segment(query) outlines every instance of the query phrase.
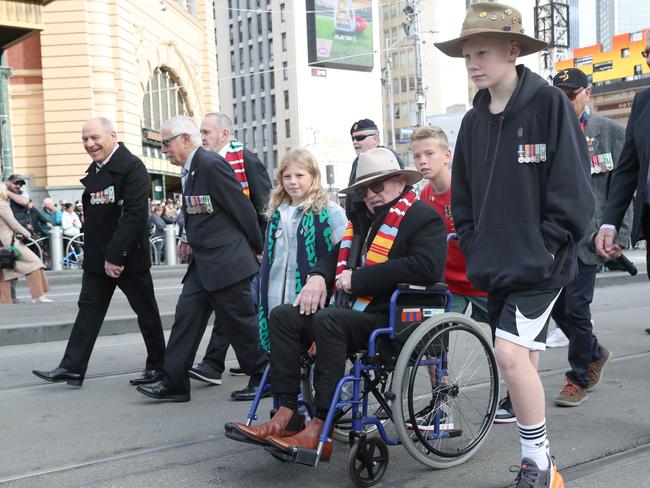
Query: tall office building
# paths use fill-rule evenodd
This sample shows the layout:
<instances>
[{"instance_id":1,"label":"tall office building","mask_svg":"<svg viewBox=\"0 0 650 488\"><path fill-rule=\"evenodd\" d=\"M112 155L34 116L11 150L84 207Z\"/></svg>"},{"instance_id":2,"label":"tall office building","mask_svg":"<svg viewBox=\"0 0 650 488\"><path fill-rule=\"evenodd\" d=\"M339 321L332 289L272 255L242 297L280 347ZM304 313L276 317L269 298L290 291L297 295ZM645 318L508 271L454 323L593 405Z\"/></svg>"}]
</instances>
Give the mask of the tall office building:
<instances>
[{"instance_id":1,"label":"tall office building","mask_svg":"<svg viewBox=\"0 0 650 488\"><path fill-rule=\"evenodd\" d=\"M396 150L403 160L412 164L408 135L417 123L416 85L416 59L412 25L403 10L409 5L413 6L417 3L412 0L404 0L397 2L389 2L381 6L381 42L384 90L383 95L384 109L385 145L391 145L391 124L395 133ZM468 87L466 70L462 59L453 59L446 56L434 46L434 42L458 36L465 12L465 5L460 2L444 2L437 0L420 1L421 41L423 84L426 99L425 114L428 117L454 110L464 111L468 104Z\"/></svg>"},{"instance_id":2,"label":"tall office building","mask_svg":"<svg viewBox=\"0 0 650 488\"><path fill-rule=\"evenodd\" d=\"M306 147L317 157L324 175L327 164L332 166L335 180L333 186L339 188L346 186L350 168L355 155L348 131L355 120L368 117L381 125L381 88L379 55L378 0L308 0L304 2L288 0L225 0L214 3L219 77L219 97L222 111L233 117L237 138L262 159L272 176L285 152L291 147Z\"/></svg>"},{"instance_id":3,"label":"tall office building","mask_svg":"<svg viewBox=\"0 0 650 488\"><path fill-rule=\"evenodd\" d=\"M615 35L628 32L636 32L647 28L650 21L650 3L645 0L596 0L596 7L598 14L596 18L597 26L596 25L597 41L601 44L603 52L609 51L612 46L612 37Z\"/></svg>"}]
</instances>

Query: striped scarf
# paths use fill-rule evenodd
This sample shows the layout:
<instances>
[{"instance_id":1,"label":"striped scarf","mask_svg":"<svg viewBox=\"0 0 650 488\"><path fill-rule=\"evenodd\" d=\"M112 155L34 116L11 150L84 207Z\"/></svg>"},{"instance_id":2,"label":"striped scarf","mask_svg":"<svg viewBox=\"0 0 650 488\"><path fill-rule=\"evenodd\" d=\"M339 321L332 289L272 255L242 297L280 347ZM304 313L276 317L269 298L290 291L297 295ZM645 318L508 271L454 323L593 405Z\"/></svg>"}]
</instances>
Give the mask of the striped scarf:
<instances>
[{"instance_id":1,"label":"striped scarf","mask_svg":"<svg viewBox=\"0 0 650 488\"><path fill-rule=\"evenodd\" d=\"M388 261L388 255L393 245L403 219L406 213L417 199L416 193L411 190L401 198L390 208L369 247L365 259L362 256L362 265L366 266L378 264ZM337 279L348 266L348 261L354 232L352 223L348 222L344 235L341 242L337 262L336 277ZM373 297L369 296L358 296L351 305L352 310L363 311L371 301ZM356 263L350 263L352 267Z\"/></svg>"},{"instance_id":2,"label":"striped scarf","mask_svg":"<svg viewBox=\"0 0 650 488\"><path fill-rule=\"evenodd\" d=\"M235 174L237 181L241 184L244 195L250 198L250 193L249 186L245 170L244 159L244 146L240 142L233 138L228 145L227 151L225 159L229 163Z\"/></svg>"}]
</instances>

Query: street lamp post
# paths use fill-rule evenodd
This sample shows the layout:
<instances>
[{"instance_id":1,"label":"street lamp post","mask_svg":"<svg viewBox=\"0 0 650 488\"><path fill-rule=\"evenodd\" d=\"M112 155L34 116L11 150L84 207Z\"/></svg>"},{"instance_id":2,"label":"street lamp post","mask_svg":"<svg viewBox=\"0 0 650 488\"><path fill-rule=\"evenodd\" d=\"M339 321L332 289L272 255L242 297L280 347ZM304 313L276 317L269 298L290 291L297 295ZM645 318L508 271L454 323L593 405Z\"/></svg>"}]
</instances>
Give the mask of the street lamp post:
<instances>
[{"instance_id":1,"label":"street lamp post","mask_svg":"<svg viewBox=\"0 0 650 488\"><path fill-rule=\"evenodd\" d=\"M409 23L412 24L415 53L416 96L417 114L417 126L420 127L426 125L426 99L424 91L423 80L421 42L422 34L420 16L420 0L414 0L403 9Z\"/></svg>"},{"instance_id":2,"label":"street lamp post","mask_svg":"<svg viewBox=\"0 0 650 488\"><path fill-rule=\"evenodd\" d=\"M387 45L385 53L386 57L385 73L386 79L386 86L388 91L389 117L390 143L393 150L396 151L395 130L394 96L393 92L392 73L392 64L390 50L398 41L394 42L392 46L388 46L388 40L386 40L386 45Z\"/></svg>"}]
</instances>

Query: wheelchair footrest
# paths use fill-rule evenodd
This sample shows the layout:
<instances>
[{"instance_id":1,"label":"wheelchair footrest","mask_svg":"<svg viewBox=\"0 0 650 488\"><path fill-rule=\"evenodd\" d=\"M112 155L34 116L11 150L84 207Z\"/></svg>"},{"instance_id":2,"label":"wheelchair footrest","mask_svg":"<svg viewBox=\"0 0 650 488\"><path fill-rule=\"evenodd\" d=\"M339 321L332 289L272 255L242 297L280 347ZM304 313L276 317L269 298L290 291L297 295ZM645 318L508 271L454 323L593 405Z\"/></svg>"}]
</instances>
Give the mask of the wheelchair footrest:
<instances>
[{"instance_id":1,"label":"wheelchair footrest","mask_svg":"<svg viewBox=\"0 0 650 488\"><path fill-rule=\"evenodd\" d=\"M226 423L225 426L225 437L235 441L247 443L259 446L264 446L267 444L263 441L260 441L247 436L242 433L235 428L232 423Z\"/></svg>"},{"instance_id":2,"label":"wheelchair footrest","mask_svg":"<svg viewBox=\"0 0 650 488\"><path fill-rule=\"evenodd\" d=\"M280 450L275 447L267 445L265 448L272 456L279 460L286 462L293 462L314 467L319 462L329 462L330 458L318 460L317 452L316 449L310 449L298 447L292 447L286 450Z\"/></svg>"}]
</instances>

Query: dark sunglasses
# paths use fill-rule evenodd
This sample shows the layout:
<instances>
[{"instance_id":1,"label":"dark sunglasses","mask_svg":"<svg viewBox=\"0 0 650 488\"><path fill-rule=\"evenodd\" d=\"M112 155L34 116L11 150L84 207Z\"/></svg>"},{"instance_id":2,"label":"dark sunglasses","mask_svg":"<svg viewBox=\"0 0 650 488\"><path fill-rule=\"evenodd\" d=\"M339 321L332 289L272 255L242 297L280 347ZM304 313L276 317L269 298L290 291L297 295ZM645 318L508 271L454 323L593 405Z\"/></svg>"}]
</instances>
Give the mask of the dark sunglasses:
<instances>
[{"instance_id":1,"label":"dark sunglasses","mask_svg":"<svg viewBox=\"0 0 650 488\"><path fill-rule=\"evenodd\" d=\"M364 199L367 193L367 189L370 189L373 193L378 194L384 191L384 182L385 180L381 180L383 181L374 182L366 186L364 186L355 190L356 193L359 198Z\"/></svg>"},{"instance_id":2,"label":"dark sunglasses","mask_svg":"<svg viewBox=\"0 0 650 488\"><path fill-rule=\"evenodd\" d=\"M645 58L647 58L650 54L650 50L646 49L646 50L641 51L641 55Z\"/></svg>"},{"instance_id":3,"label":"dark sunglasses","mask_svg":"<svg viewBox=\"0 0 650 488\"><path fill-rule=\"evenodd\" d=\"M352 140L358 142L365 140L368 137L376 135L377 134L373 133L371 134L367 134L352 136Z\"/></svg>"},{"instance_id":4,"label":"dark sunglasses","mask_svg":"<svg viewBox=\"0 0 650 488\"><path fill-rule=\"evenodd\" d=\"M184 134L181 133L161 141L162 146L167 147L169 147L171 143L171 141L179 137Z\"/></svg>"},{"instance_id":5,"label":"dark sunglasses","mask_svg":"<svg viewBox=\"0 0 650 488\"><path fill-rule=\"evenodd\" d=\"M574 90L570 91L566 89L562 89L562 90L569 99L570 101L574 101L579 94L583 92L586 88L582 88L576 91Z\"/></svg>"}]
</instances>

